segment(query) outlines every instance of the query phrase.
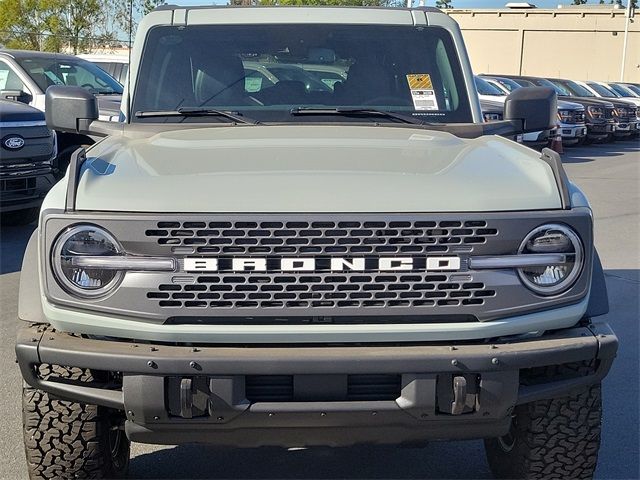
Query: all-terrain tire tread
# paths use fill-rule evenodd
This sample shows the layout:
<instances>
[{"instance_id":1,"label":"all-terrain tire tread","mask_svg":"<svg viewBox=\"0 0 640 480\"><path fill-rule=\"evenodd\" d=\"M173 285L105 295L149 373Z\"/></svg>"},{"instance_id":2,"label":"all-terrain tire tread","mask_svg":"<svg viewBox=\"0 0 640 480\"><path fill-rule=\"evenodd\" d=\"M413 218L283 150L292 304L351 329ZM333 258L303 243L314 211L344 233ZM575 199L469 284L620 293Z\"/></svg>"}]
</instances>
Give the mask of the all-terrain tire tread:
<instances>
[{"instance_id":1,"label":"all-terrain tire tread","mask_svg":"<svg viewBox=\"0 0 640 480\"><path fill-rule=\"evenodd\" d=\"M23 421L24 439L29 479L81 479L113 477L118 473L110 471L110 454L108 441L104 431L106 423L100 416L102 409L95 405L79 403L52 398L45 392L31 387L25 384L23 391ZM41 365L40 374L44 379L53 375L71 380L87 382L93 380L90 370L46 365Z\"/></svg>"},{"instance_id":2,"label":"all-terrain tire tread","mask_svg":"<svg viewBox=\"0 0 640 480\"><path fill-rule=\"evenodd\" d=\"M542 479L591 479L595 471L600 442L601 426L601 384L595 384L567 397L536 401L516 407L515 411L516 425L515 435L516 441L511 452L505 452L496 439L485 439L485 445L490 466L497 478Z\"/></svg>"}]
</instances>

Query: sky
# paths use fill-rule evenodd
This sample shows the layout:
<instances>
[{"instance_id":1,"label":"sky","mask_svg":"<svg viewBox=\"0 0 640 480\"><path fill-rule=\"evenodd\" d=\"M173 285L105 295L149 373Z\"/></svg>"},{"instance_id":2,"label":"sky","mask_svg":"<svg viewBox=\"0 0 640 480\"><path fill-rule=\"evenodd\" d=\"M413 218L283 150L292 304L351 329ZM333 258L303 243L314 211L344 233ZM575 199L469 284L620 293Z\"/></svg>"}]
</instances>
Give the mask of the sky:
<instances>
[{"instance_id":1,"label":"sky","mask_svg":"<svg viewBox=\"0 0 640 480\"><path fill-rule=\"evenodd\" d=\"M457 8L496 8L503 7L510 0L452 0L453 6ZM535 5L540 8L554 8L561 4L570 4L572 0L511 0L514 1L527 1ZM213 1L199 0L173 0L167 3L187 6L192 5L221 4L227 4L229 0L217 0ZM426 0L426 6L435 6L435 0ZM597 4L599 0L588 0L588 4ZM414 4L417 5L419 0L414 0ZM605 0L607 4L610 0ZM627 4L624 0L622 4Z\"/></svg>"}]
</instances>

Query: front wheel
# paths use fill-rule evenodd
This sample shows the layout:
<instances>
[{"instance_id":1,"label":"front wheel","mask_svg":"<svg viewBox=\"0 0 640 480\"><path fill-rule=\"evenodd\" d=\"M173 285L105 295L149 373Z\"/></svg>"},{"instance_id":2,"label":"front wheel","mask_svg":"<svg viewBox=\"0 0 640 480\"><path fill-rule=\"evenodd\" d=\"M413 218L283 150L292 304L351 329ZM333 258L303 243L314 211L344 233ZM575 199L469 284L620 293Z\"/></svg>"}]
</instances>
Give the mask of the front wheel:
<instances>
[{"instance_id":1,"label":"front wheel","mask_svg":"<svg viewBox=\"0 0 640 480\"><path fill-rule=\"evenodd\" d=\"M121 478L125 476L129 465L130 443L121 427L121 414L114 410L93 405L60 400L51 397L45 392L26 385L23 388L23 431L28 470L30 480L91 478ZM41 365L39 374L45 379L54 376L77 382L89 382L93 380L91 371L77 368L55 367Z\"/></svg>"},{"instance_id":2,"label":"front wheel","mask_svg":"<svg viewBox=\"0 0 640 480\"><path fill-rule=\"evenodd\" d=\"M490 468L496 478L508 479L592 479L595 471L600 443L602 406L601 401L601 387L599 383L566 397L537 401L515 407L510 431L502 437L485 440L485 448Z\"/></svg>"}]
</instances>

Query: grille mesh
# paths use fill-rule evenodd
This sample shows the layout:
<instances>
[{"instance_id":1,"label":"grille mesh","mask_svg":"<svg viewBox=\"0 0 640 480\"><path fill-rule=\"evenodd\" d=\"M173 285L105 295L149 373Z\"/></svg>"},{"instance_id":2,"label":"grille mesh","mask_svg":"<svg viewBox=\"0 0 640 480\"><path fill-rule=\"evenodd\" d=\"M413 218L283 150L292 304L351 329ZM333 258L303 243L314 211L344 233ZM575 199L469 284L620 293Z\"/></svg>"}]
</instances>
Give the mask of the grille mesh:
<instances>
[{"instance_id":1,"label":"grille mesh","mask_svg":"<svg viewBox=\"0 0 640 480\"><path fill-rule=\"evenodd\" d=\"M148 292L147 297L156 301L160 307L200 309L239 309L320 308L421 307L482 305L485 299L496 295L495 290L488 289L483 283L472 281L471 275L463 275L464 281L450 280L455 275L418 273L414 274L368 273L357 272L321 274L280 273L276 274L258 274L250 272L198 276L195 284L161 284L156 291Z\"/></svg>"},{"instance_id":2,"label":"grille mesh","mask_svg":"<svg viewBox=\"0 0 640 480\"><path fill-rule=\"evenodd\" d=\"M489 237L498 235L498 230L487 225L487 221L367 221L363 222L357 221L261 222L242 221L232 222L189 222L169 221L157 222L157 228L145 230L146 237L154 238L159 245L182 246L192 246L199 254L259 254L263 255L296 254L321 254L342 253L361 254L404 253L444 253L457 250L456 246L469 246L485 243Z\"/></svg>"}]
</instances>

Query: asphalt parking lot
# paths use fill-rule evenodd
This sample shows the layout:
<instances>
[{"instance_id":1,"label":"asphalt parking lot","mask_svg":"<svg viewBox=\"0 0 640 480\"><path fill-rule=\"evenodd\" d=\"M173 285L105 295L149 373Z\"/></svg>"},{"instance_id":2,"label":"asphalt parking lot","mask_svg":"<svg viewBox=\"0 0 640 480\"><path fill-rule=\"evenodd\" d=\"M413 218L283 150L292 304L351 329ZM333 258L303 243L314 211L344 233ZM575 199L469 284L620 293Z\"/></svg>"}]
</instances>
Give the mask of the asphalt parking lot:
<instances>
[{"instance_id":1,"label":"asphalt parking lot","mask_svg":"<svg viewBox=\"0 0 640 480\"><path fill-rule=\"evenodd\" d=\"M567 150L563 157L568 174L587 194L594 209L596 221L596 242L606 273L611 309L606 319L614 328L621 342L618 358L604 384L604 421L603 440L597 474L598 478L615 479L639 478L639 392L638 385L640 357L638 352L640 273L640 143L635 140ZM159 447L134 444L130 473L131 478L297 478L491 478L481 441L433 443L424 448L402 448L365 446L334 450L320 449L290 451L268 448L248 450L216 449L198 445ZM22 443L20 404L21 381L13 350L16 326L17 294L22 254L33 226L3 229L0 233L0 408L4 418L0 425L0 479L18 479L27 478Z\"/></svg>"}]
</instances>

